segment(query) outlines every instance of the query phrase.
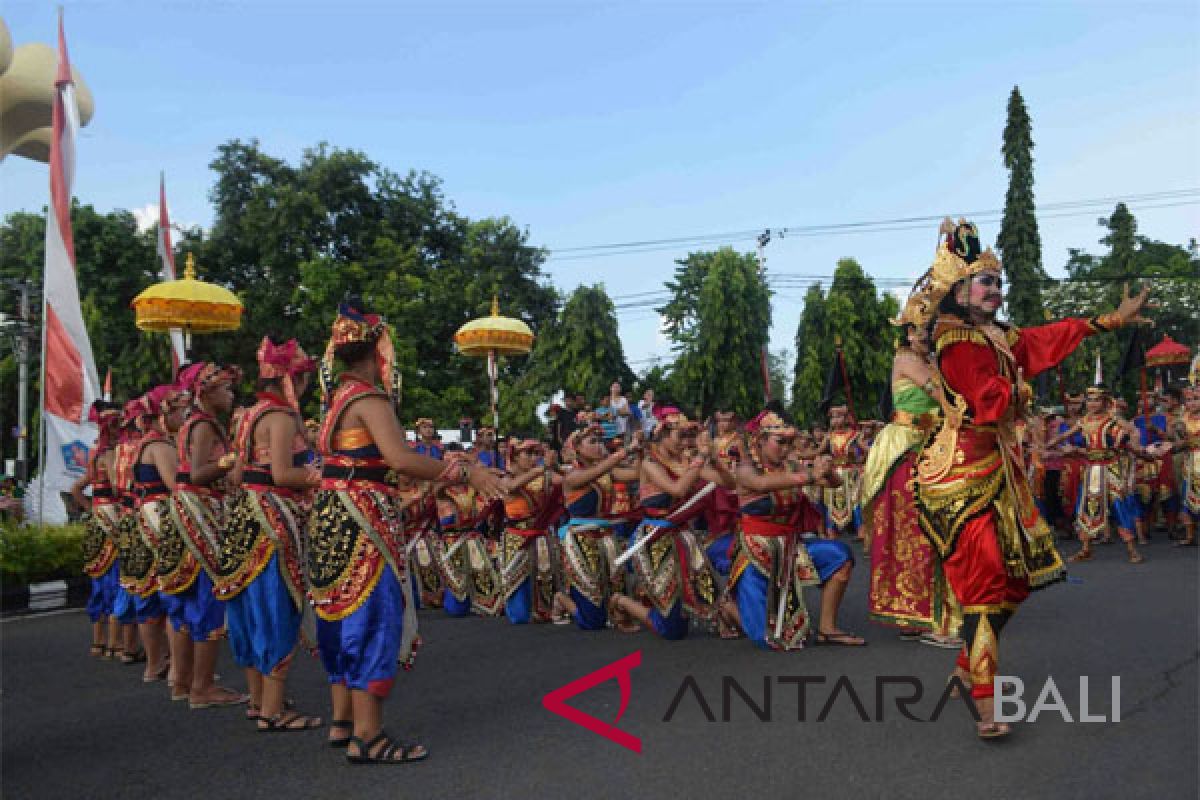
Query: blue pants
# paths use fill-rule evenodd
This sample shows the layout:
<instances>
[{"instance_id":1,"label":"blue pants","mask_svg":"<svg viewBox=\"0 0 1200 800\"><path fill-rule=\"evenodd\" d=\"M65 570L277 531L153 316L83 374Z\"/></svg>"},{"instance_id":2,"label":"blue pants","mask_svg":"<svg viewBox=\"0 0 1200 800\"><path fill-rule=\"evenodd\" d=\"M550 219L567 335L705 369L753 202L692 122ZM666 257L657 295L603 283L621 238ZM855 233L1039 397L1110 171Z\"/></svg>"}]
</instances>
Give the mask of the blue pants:
<instances>
[{"instance_id":1,"label":"blue pants","mask_svg":"<svg viewBox=\"0 0 1200 800\"><path fill-rule=\"evenodd\" d=\"M570 596L576 607L574 618L577 625L581 630L604 630L607 626L607 613L606 609L593 604L573 587L570 588Z\"/></svg>"},{"instance_id":2,"label":"blue pants","mask_svg":"<svg viewBox=\"0 0 1200 800\"><path fill-rule=\"evenodd\" d=\"M649 613L649 618L652 629L661 637L668 640L678 640L686 637L689 629L689 624L681 602L676 602L665 617L656 608L652 608Z\"/></svg>"},{"instance_id":3,"label":"blue pants","mask_svg":"<svg viewBox=\"0 0 1200 800\"><path fill-rule=\"evenodd\" d=\"M532 619L533 576L528 576L506 600L505 605L505 613L512 624L528 624Z\"/></svg>"},{"instance_id":4,"label":"blue pants","mask_svg":"<svg viewBox=\"0 0 1200 800\"><path fill-rule=\"evenodd\" d=\"M760 648L770 649L767 640L768 614L768 578L753 565L749 565L741 573L737 581L735 595L742 627L750 641Z\"/></svg>"},{"instance_id":5,"label":"blue pants","mask_svg":"<svg viewBox=\"0 0 1200 800\"><path fill-rule=\"evenodd\" d=\"M211 640L225 628L225 603L214 597L212 580L206 571L201 570L193 584L186 590L176 595L180 604L172 623L177 631L187 631L194 642L203 642Z\"/></svg>"},{"instance_id":6,"label":"blue pants","mask_svg":"<svg viewBox=\"0 0 1200 800\"><path fill-rule=\"evenodd\" d=\"M91 590L86 607L87 614L93 623L100 622L114 614L118 590L120 589L119 580L119 566L115 561L109 570L99 577L91 579Z\"/></svg>"},{"instance_id":7,"label":"blue pants","mask_svg":"<svg viewBox=\"0 0 1200 800\"><path fill-rule=\"evenodd\" d=\"M235 597L227 602L229 640L234 659L240 666L253 668L264 675L271 675L291 656L298 638L302 615L301 610L296 608L280 570L278 553L274 553L261 573Z\"/></svg>"},{"instance_id":8,"label":"blue pants","mask_svg":"<svg viewBox=\"0 0 1200 800\"><path fill-rule=\"evenodd\" d=\"M114 613L121 624L141 624L151 622L164 616L164 612L158 592L143 598L130 593L123 588L119 588L114 606Z\"/></svg>"},{"instance_id":9,"label":"blue pants","mask_svg":"<svg viewBox=\"0 0 1200 800\"><path fill-rule=\"evenodd\" d=\"M706 549L707 556L715 571L720 575L728 577L731 571L732 561L730 554L730 546L734 539L734 533L727 533L714 540Z\"/></svg>"},{"instance_id":10,"label":"blue pants","mask_svg":"<svg viewBox=\"0 0 1200 800\"><path fill-rule=\"evenodd\" d=\"M853 564L854 560L852 552L849 546L840 540L812 539L805 541L805 546L823 584L844 565L848 563Z\"/></svg>"},{"instance_id":11,"label":"blue pants","mask_svg":"<svg viewBox=\"0 0 1200 800\"><path fill-rule=\"evenodd\" d=\"M383 699L389 694L395 678L403 635L404 600L402 589L391 567L385 564L378 582L363 604L344 619L329 621L317 617L317 633L320 656L331 683L344 685L353 690L365 691Z\"/></svg>"}]
</instances>

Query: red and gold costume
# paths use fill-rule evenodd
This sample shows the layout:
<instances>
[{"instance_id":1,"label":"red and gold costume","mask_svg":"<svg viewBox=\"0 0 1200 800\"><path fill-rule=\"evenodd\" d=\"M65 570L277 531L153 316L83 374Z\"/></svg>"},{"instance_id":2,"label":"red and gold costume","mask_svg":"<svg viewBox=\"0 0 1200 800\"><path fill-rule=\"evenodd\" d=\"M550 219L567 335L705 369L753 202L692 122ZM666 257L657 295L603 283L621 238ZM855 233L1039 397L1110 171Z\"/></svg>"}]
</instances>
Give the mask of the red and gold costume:
<instances>
[{"instance_id":1,"label":"red and gold costume","mask_svg":"<svg viewBox=\"0 0 1200 800\"><path fill-rule=\"evenodd\" d=\"M1029 379L1064 360L1085 337L1120 324L1113 314L1106 320L1069 319L1029 329L1003 328L994 323L974 324L938 308L946 294L984 270L1000 275L1000 263L990 251L981 253L975 226L961 221L940 246L933 266L918 283L902 317L920 324L933 319L932 341L937 356L938 378L945 396L946 418L918 460L916 498L921 525L942 560L946 577L963 610L965 646L959 657L958 666L970 673L974 698L992 697L999 655L998 637L1005 624L1031 590L1064 578L1064 568L1051 531L1038 513L1023 467L1024 461L1016 435L1016 419L1025 415L1029 389L1018 373Z\"/></svg>"},{"instance_id":2,"label":"red and gold costume","mask_svg":"<svg viewBox=\"0 0 1200 800\"><path fill-rule=\"evenodd\" d=\"M1182 456L1179 474L1181 486L1181 505L1180 509L1188 535L1188 540L1194 542L1197 524L1200 523L1200 411L1186 410L1181 413L1180 418L1175 427L1178 441L1176 445ZM1200 388L1193 387L1189 391L1189 395L1200 400Z\"/></svg>"},{"instance_id":3,"label":"red and gold costume","mask_svg":"<svg viewBox=\"0 0 1200 800\"><path fill-rule=\"evenodd\" d=\"M443 607L451 616L462 616L473 612L485 616L499 615L503 602L503 586L492 559L485 534L490 520L499 511L496 505L484 502L472 486L452 485L443 488L437 495L438 513L441 524L441 534L435 547L435 554L445 592L443 596Z\"/></svg>"},{"instance_id":4,"label":"red and gold costume","mask_svg":"<svg viewBox=\"0 0 1200 800\"><path fill-rule=\"evenodd\" d=\"M1085 540L1109 537L1109 526L1115 524L1122 539L1128 542L1134 538L1134 515L1129 505L1130 474L1126 454L1130 434L1126 424L1108 411L1097 414L1087 414L1079 421L1079 432L1068 441L1082 449L1079 494L1075 512L1075 528L1080 539Z\"/></svg>"},{"instance_id":5,"label":"red and gold costume","mask_svg":"<svg viewBox=\"0 0 1200 800\"><path fill-rule=\"evenodd\" d=\"M116 564L117 554L116 542L118 515L118 505L112 481L100 462L101 457L113 450L113 430L120 412L114 410L95 412L92 420L100 425L101 433L89 459L87 471L88 482L92 489L92 506L85 527L85 534L82 541L85 574L94 579L104 576Z\"/></svg>"},{"instance_id":6,"label":"red and gold costume","mask_svg":"<svg viewBox=\"0 0 1200 800\"><path fill-rule=\"evenodd\" d=\"M442 580L435 554L438 543L438 513L436 500L428 483L420 484L409 482L397 491L404 510L404 516L410 565L414 587L422 607L441 607L443 592Z\"/></svg>"},{"instance_id":7,"label":"red and gold costume","mask_svg":"<svg viewBox=\"0 0 1200 800\"><path fill-rule=\"evenodd\" d=\"M553 597L555 589L555 556L551 526L563 509L561 491L554 483L548 471L544 472L511 493L504 503L505 527L502 544L501 573L504 590L505 611L510 621L516 624L528 622L547 622L551 620ZM540 453L542 447L535 441L530 440L520 444L514 451L523 450ZM511 452L507 461L513 469L514 458Z\"/></svg>"},{"instance_id":8,"label":"red and gold costume","mask_svg":"<svg viewBox=\"0 0 1200 800\"><path fill-rule=\"evenodd\" d=\"M833 533L840 534L858 527L858 523L863 457L865 450L861 431L853 426L830 431L827 440L828 453L833 459L835 473L841 481L839 486L825 488L822 492L827 521Z\"/></svg>"}]
</instances>

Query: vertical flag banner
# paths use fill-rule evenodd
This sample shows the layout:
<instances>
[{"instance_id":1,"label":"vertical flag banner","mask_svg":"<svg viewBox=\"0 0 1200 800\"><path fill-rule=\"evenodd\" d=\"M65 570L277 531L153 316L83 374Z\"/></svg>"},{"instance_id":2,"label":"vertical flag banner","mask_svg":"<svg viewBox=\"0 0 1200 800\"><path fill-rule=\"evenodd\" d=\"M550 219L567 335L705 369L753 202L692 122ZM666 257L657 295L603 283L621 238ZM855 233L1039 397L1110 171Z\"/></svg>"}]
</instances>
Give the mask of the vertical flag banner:
<instances>
[{"instance_id":1,"label":"vertical flag banner","mask_svg":"<svg viewBox=\"0 0 1200 800\"><path fill-rule=\"evenodd\" d=\"M160 189L157 251L161 265L161 275L164 281L171 281L176 279L175 264L171 237L169 216L165 193L165 178L160 172ZM170 335L172 354L173 376L177 374L180 366L186 361L185 341L182 330L172 328Z\"/></svg>"},{"instance_id":2,"label":"vertical flag banner","mask_svg":"<svg viewBox=\"0 0 1200 800\"><path fill-rule=\"evenodd\" d=\"M60 13L58 36L58 69L55 82L57 92L52 112L52 137L50 153L50 199L46 227L43 304L43 332L42 409L45 447L39 489L40 517L49 522L65 521L65 513L59 492L65 492L86 469L88 454L96 438L96 428L87 421L87 411L99 395L99 380L80 305L70 213L75 161L75 143L80 122Z\"/></svg>"}]
</instances>

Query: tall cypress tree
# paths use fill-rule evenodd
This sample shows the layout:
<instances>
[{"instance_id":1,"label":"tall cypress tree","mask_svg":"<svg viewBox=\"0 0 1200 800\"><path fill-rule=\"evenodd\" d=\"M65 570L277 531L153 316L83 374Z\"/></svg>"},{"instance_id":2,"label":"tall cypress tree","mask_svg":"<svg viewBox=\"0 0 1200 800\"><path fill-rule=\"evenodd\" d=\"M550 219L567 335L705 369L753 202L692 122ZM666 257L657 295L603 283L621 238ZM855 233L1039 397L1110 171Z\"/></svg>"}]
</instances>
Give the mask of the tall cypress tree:
<instances>
[{"instance_id":1,"label":"tall cypress tree","mask_svg":"<svg viewBox=\"0 0 1200 800\"><path fill-rule=\"evenodd\" d=\"M792 392L792 410L795 417L802 425L810 422L821 396L823 370L828 362L826 350L832 339L828 334L827 315L824 292L820 284L812 284L804 296L804 304L795 339L796 359Z\"/></svg>"},{"instance_id":2,"label":"tall cypress tree","mask_svg":"<svg viewBox=\"0 0 1200 800\"><path fill-rule=\"evenodd\" d=\"M1018 325L1035 325L1043 320L1041 286L1047 276L1042 265L1040 237L1035 212L1031 121L1018 87L1014 87L1009 99L1002 148L1004 163L1010 174L1002 225L997 242L1009 285L1008 310L1010 318Z\"/></svg>"}]
</instances>

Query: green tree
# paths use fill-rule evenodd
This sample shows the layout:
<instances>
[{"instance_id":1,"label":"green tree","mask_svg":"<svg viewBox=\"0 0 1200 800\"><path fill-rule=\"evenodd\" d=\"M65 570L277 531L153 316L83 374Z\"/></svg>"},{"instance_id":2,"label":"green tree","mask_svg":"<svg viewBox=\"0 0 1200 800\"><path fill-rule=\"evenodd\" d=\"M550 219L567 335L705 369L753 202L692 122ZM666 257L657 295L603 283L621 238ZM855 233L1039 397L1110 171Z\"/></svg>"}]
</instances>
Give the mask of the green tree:
<instances>
[{"instance_id":1,"label":"green tree","mask_svg":"<svg viewBox=\"0 0 1200 800\"><path fill-rule=\"evenodd\" d=\"M543 327L522 373L506 383L501 395L503 419L508 421L517 429L530 429L538 425L534 412L537 405L546 401L561 388L571 394L582 393L590 402L607 394L612 381L620 381L625 389L633 386L634 376L627 364L619 336L615 307L603 285L577 287L568 298L556 320Z\"/></svg>"},{"instance_id":2,"label":"green tree","mask_svg":"<svg viewBox=\"0 0 1200 800\"><path fill-rule=\"evenodd\" d=\"M489 313L493 293L499 296L503 314L521 318L536 332L556 311L557 296L541 271L545 252L528 245L528 234L507 218L472 220L457 214L442 193L440 180L424 172L399 175L373 162L363 153L323 145L307 150L296 167L263 153L255 141L222 144L212 166L218 177L211 196L217 215L209 237L193 244L201 251L201 268L212 278L237 289L247 310L242 332L208 343L211 356L252 367L255 350L264 333L295 336L312 349L323 348L337 304L348 293L356 293L390 322L404 379L403 413L407 419L426 415L447 426L465 414L481 419L489 407L485 365L454 353L453 334L468 320ZM501 378L510 379L522 368L521 359L502 359Z\"/></svg>"},{"instance_id":3,"label":"green tree","mask_svg":"<svg viewBox=\"0 0 1200 800\"><path fill-rule=\"evenodd\" d=\"M1003 219L997 242L1010 288L1008 295L1008 313L1017 325L1032 325L1041 321L1043 309L1041 287L1047 276L1042 266L1041 243L1035 211L1031 121L1018 87L1014 87L1009 99L1007 121L1003 134L1002 153L1005 167L1009 172L1009 183L1006 195Z\"/></svg>"},{"instance_id":4,"label":"green tree","mask_svg":"<svg viewBox=\"0 0 1200 800\"><path fill-rule=\"evenodd\" d=\"M762 352L767 343L771 318L770 293L759 271L757 260L753 254L738 254L731 248L723 248L714 252L694 253L679 262L675 281L667 284L673 296L659 312L678 356L671 373L671 395L687 413L707 414L719 406L732 408L743 416L754 415L763 405L761 364Z\"/></svg>"},{"instance_id":5,"label":"green tree","mask_svg":"<svg viewBox=\"0 0 1200 800\"><path fill-rule=\"evenodd\" d=\"M792 355L791 351L785 348L784 350L768 353L768 371L770 391L772 399L782 404L786 407L788 403L788 393L790 386L787 375Z\"/></svg>"},{"instance_id":6,"label":"green tree","mask_svg":"<svg viewBox=\"0 0 1200 800\"><path fill-rule=\"evenodd\" d=\"M112 368L115 398L124 399L170 379L170 352L167 336L138 332L130 302L140 291L158 280L158 267L153 232L139 232L132 213L120 210L102 214L92 207L73 203L71 214L81 306L100 379ZM43 278L45 215L14 211L0 226L0 278L27 280L39 287ZM0 419L4 420L5 444L9 438L7 432L17 424L17 371L15 354L10 347L0 364ZM31 349L31 384L29 398L33 419L27 421L32 441L36 441L37 407L41 366L39 346L35 343ZM6 295L6 313L15 314L17 298L15 292ZM32 304L33 323L39 325L41 302L36 295ZM36 446L31 448L31 457L36 458Z\"/></svg>"},{"instance_id":7,"label":"green tree","mask_svg":"<svg viewBox=\"0 0 1200 800\"><path fill-rule=\"evenodd\" d=\"M811 424L821 397L828 361L832 353L831 338L828 334L828 326L825 294L820 284L812 284L806 292L802 311L795 338L796 358L791 396L793 414L799 424Z\"/></svg>"},{"instance_id":8,"label":"green tree","mask_svg":"<svg viewBox=\"0 0 1200 800\"><path fill-rule=\"evenodd\" d=\"M861 418L873 417L882 390L889 377L894 348L895 331L890 324L889 309L895 309L894 299L890 305L879 297L873 281L854 259L840 259L826 300L827 314L827 334L835 340L825 345L831 349L829 358L833 358L832 348L840 339L855 412Z\"/></svg>"},{"instance_id":9,"label":"green tree","mask_svg":"<svg viewBox=\"0 0 1200 800\"><path fill-rule=\"evenodd\" d=\"M1150 284L1154 306L1143 313L1154 321L1154 327L1140 332L1141 341L1149 348L1165 334L1192 347L1200 343L1200 319L1195 311L1200 305L1200 263L1194 246L1185 247L1138 236L1136 220L1124 204L1118 204L1111 215L1098 223L1106 231L1100 242L1109 248L1106 254L1097 256L1080 249L1070 249L1066 268L1068 278L1046 290L1047 318L1055 319L1071 316L1089 317L1115 308L1127 283L1133 292L1146 284ZM1100 354L1106 383L1113 384L1132 333L1131 328L1112 335L1090 337L1064 362L1062 370L1068 390L1079 391L1093 381L1096 355ZM1132 403L1137 393L1139 381L1137 374L1128 374L1116 383L1118 391Z\"/></svg>"}]
</instances>

